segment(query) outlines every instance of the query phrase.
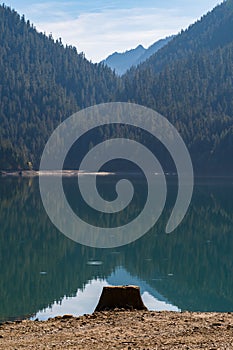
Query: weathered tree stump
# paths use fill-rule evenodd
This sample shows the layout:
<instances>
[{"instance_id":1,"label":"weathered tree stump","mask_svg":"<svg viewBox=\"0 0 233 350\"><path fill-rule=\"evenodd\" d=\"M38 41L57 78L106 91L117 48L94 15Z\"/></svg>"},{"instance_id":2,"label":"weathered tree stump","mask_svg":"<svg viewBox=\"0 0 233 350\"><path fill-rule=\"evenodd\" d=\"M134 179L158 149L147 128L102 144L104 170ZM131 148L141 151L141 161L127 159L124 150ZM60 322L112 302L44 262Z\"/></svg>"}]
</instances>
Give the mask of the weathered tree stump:
<instances>
[{"instance_id":1,"label":"weathered tree stump","mask_svg":"<svg viewBox=\"0 0 233 350\"><path fill-rule=\"evenodd\" d=\"M102 293L99 300L98 304L96 307L95 311L113 310L113 309L117 308L143 310L147 310L141 298L140 292L140 288L137 286L108 286L103 288Z\"/></svg>"}]
</instances>

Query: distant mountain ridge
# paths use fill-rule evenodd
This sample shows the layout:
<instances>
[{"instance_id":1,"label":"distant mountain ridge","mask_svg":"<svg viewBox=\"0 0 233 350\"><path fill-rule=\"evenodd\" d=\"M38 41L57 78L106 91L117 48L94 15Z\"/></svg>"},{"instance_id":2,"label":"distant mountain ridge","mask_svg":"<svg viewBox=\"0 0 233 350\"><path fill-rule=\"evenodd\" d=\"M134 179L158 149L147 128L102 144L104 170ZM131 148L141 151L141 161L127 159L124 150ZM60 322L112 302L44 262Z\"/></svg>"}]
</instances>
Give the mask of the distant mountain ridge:
<instances>
[{"instance_id":1,"label":"distant mountain ridge","mask_svg":"<svg viewBox=\"0 0 233 350\"><path fill-rule=\"evenodd\" d=\"M220 5L216 6L213 10L202 16L202 18L193 24L190 25L187 30L182 30L179 34L175 36L173 40L167 43L168 44L154 54L150 56L148 62L141 62L140 70L149 68L156 73L160 72L167 66L188 57L191 53L206 52L210 52L218 48L222 48L227 45L232 43L233 39L232 21L233 11L233 0L225 0Z\"/></svg>"},{"instance_id":2,"label":"distant mountain ridge","mask_svg":"<svg viewBox=\"0 0 233 350\"><path fill-rule=\"evenodd\" d=\"M133 66L136 66L141 63L145 61L160 49L165 46L168 42L174 38L174 36L170 36L163 39L157 41L146 49L141 45L139 45L134 49L129 50L122 53L115 52L102 61L104 63L110 68L115 71L118 75L122 75Z\"/></svg>"},{"instance_id":3,"label":"distant mountain ridge","mask_svg":"<svg viewBox=\"0 0 233 350\"><path fill-rule=\"evenodd\" d=\"M34 169L38 169L44 146L52 132L61 121L80 109L97 104L109 102L130 102L149 107L165 116L179 131L190 153L194 167L195 174L233 174L233 64L233 0L226 0L186 30L177 35L165 45L143 62L130 68L122 77L118 77L106 64L92 64L73 47L63 46L60 40L54 41L52 37L37 32L33 26L16 12L5 6L0 6L0 21L2 29L0 33L0 74L1 78L0 91L0 166L2 170L25 168L28 161L32 162ZM96 131L77 149L70 150L65 169L74 169L77 162L77 156L82 157L96 144L92 143L103 140L107 137L128 137L132 130L126 127L118 130L116 136L112 127L106 128L102 132ZM138 62L149 53L140 45L134 50L130 50L127 55ZM150 147L156 147L152 151L158 152L157 143L151 141L149 135L144 136L140 132L135 136ZM171 170L164 150L160 149L159 157L167 171Z\"/></svg>"}]
</instances>

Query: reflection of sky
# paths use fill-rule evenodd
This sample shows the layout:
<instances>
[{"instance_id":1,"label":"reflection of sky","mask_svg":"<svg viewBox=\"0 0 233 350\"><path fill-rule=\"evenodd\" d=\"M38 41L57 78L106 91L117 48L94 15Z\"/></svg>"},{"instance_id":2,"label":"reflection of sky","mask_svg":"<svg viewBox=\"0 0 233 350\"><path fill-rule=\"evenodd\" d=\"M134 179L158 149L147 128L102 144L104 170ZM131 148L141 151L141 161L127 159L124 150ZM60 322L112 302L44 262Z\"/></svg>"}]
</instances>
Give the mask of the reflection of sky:
<instances>
[{"instance_id":1,"label":"reflection of sky","mask_svg":"<svg viewBox=\"0 0 233 350\"><path fill-rule=\"evenodd\" d=\"M164 301L157 300L157 299L147 292L144 292L142 295L142 299L144 303L149 310L164 311L180 311L180 309L175 306Z\"/></svg>"},{"instance_id":2,"label":"reflection of sky","mask_svg":"<svg viewBox=\"0 0 233 350\"><path fill-rule=\"evenodd\" d=\"M33 319L37 318L40 320L45 320L51 317L67 314L71 314L77 316L85 314L89 314L93 312L97 304L102 291L103 287L109 284L105 281L97 280L93 280L85 286L84 290L78 290L75 297L64 297L60 304L54 303L51 308L47 308L43 311L39 311Z\"/></svg>"},{"instance_id":3,"label":"reflection of sky","mask_svg":"<svg viewBox=\"0 0 233 350\"><path fill-rule=\"evenodd\" d=\"M48 34L53 33L54 38L62 38L64 43L76 46L79 51L83 51L87 57L95 61L105 58L109 54L115 51L123 51L134 47L140 44L147 46L164 37L178 32L193 22L202 15L213 8L220 1L214 0L197 0L193 3L186 0L167 0L162 2L161 0L147 0L143 1L135 0L117 0L113 1L101 0L79 1L66 0L53 1L9 0L5 3L11 6L17 10L20 14L24 14L39 30Z\"/></svg>"},{"instance_id":4,"label":"reflection of sky","mask_svg":"<svg viewBox=\"0 0 233 350\"><path fill-rule=\"evenodd\" d=\"M144 304L146 305L149 310L153 310L160 311L164 310L169 311L181 311L177 307L172 305L166 298L166 297L160 294L157 290L152 287L146 282L142 280L135 276L133 276L129 273L122 267L118 267L107 279L107 282L111 285L135 285L140 286L140 290ZM169 276L164 276L161 278L169 278ZM171 278L174 274L169 274Z\"/></svg>"},{"instance_id":5,"label":"reflection of sky","mask_svg":"<svg viewBox=\"0 0 233 350\"><path fill-rule=\"evenodd\" d=\"M103 288L104 286L113 285L122 285L127 283L137 285L141 284L140 289L142 293L142 299L144 303L149 310L164 311L181 311L177 307L173 305L168 301L161 295L155 291L152 291L152 288L148 286L145 282L141 281L127 273L127 271L122 268L118 268L107 280L101 280L99 279L90 281L83 290L78 290L75 297L64 297L60 304L55 303L50 307L38 312L33 318L34 319L45 320L51 317L53 317L66 314L70 314L74 316L79 316L85 314L91 314L94 310L97 304ZM147 288L149 290L144 290ZM124 279L127 278L127 281Z\"/></svg>"}]
</instances>

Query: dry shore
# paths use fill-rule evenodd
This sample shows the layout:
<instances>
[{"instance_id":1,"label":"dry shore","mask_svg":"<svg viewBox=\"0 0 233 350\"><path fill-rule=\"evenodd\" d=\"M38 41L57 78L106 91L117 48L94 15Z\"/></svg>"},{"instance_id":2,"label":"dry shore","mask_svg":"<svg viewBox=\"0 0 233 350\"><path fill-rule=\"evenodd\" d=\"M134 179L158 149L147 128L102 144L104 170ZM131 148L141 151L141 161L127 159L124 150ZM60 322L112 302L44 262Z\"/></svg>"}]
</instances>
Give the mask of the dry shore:
<instances>
[{"instance_id":1,"label":"dry shore","mask_svg":"<svg viewBox=\"0 0 233 350\"><path fill-rule=\"evenodd\" d=\"M53 171L55 170L47 171L26 170L23 170L19 171L0 171L0 175L3 177L28 177L49 176L57 176L70 177L74 177L82 175L93 175L104 176L113 175L116 173L110 172L90 172L79 170L61 170Z\"/></svg>"},{"instance_id":2,"label":"dry shore","mask_svg":"<svg viewBox=\"0 0 233 350\"><path fill-rule=\"evenodd\" d=\"M5 323L0 325L0 350L17 349L80 349L84 350L99 349L103 350L108 349L210 349L233 349L233 313L196 313L184 312L180 313L170 312L127 311L115 310L111 312L100 312L89 315L85 315L77 318L67 315L44 321L32 321L26 320L22 321Z\"/></svg>"}]
</instances>

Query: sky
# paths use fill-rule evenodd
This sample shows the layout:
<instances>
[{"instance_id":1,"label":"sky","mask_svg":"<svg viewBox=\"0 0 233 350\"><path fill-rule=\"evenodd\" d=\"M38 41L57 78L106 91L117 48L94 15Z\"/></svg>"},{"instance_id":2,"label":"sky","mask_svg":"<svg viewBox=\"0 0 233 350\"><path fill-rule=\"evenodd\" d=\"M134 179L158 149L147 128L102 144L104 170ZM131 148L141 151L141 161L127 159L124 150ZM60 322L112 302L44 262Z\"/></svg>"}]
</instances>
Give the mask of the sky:
<instances>
[{"instance_id":1,"label":"sky","mask_svg":"<svg viewBox=\"0 0 233 350\"><path fill-rule=\"evenodd\" d=\"M203 15L214 8L218 4L223 0L197 0L193 1L185 0L85 0L60 0L56 1L44 0L4 0L5 4L12 7L20 14L24 14L27 19L36 27L39 32L44 32L48 35L52 33L54 39L61 38L64 44L75 46L79 52L84 52L86 58L94 62L98 62L114 52L122 52L134 48L141 44L146 48L156 41L172 34L176 34L193 23Z\"/></svg>"}]
</instances>

